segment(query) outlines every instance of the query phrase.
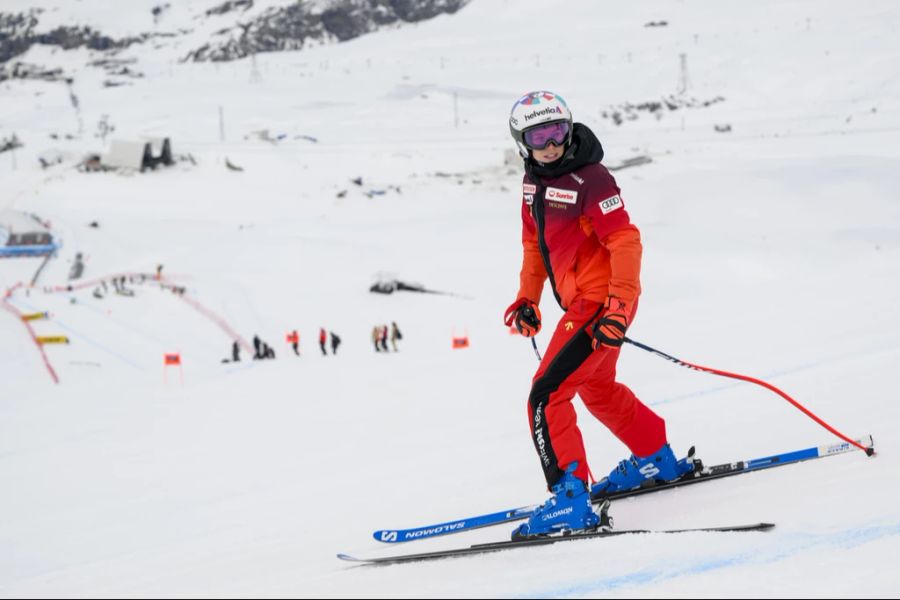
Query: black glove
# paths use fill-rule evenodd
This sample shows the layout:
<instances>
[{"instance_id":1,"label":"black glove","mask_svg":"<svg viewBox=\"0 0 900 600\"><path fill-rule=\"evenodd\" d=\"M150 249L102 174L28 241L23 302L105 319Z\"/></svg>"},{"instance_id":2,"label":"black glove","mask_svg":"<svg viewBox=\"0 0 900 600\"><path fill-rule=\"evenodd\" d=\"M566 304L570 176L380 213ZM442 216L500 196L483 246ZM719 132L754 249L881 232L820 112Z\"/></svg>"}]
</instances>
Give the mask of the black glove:
<instances>
[{"instance_id":1,"label":"black glove","mask_svg":"<svg viewBox=\"0 0 900 600\"><path fill-rule=\"evenodd\" d=\"M618 348L622 346L628 325L628 316L630 312L630 308L626 302L615 296L609 296L600 317L591 325L592 346L595 350L603 346Z\"/></svg>"}]
</instances>

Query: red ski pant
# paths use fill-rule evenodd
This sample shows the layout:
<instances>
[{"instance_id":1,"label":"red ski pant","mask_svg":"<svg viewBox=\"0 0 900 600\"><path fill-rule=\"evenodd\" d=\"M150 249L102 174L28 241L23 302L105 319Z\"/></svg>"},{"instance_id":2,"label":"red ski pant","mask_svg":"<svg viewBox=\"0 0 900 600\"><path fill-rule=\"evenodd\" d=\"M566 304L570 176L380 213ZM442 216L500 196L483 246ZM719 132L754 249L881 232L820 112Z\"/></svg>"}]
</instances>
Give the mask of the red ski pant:
<instances>
[{"instance_id":1,"label":"red ski pant","mask_svg":"<svg viewBox=\"0 0 900 600\"><path fill-rule=\"evenodd\" d=\"M591 414L601 422L637 456L650 456L666 443L665 421L638 400L628 387L615 381L619 348L602 347L593 351L588 326L602 312L602 305L588 300L577 300L569 307L554 331L545 355L534 377L528 405L529 419L533 439L549 489L561 478L567 466L574 461L579 462L574 475L587 482L589 471L582 438L572 400L577 392ZM636 303L628 322L632 322L637 307Z\"/></svg>"}]
</instances>

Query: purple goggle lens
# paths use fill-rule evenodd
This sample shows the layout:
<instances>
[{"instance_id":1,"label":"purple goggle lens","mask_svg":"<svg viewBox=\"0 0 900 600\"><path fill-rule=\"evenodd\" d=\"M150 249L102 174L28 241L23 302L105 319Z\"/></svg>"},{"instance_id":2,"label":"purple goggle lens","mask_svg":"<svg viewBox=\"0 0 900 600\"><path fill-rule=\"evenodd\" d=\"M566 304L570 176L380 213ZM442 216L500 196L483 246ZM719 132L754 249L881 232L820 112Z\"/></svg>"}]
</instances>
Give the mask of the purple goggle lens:
<instances>
[{"instance_id":1,"label":"purple goggle lens","mask_svg":"<svg viewBox=\"0 0 900 600\"><path fill-rule=\"evenodd\" d=\"M552 140L556 145L561 146L568 140L569 128L569 124L565 121L561 121L538 126L529 129L524 132L524 141L526 146L532 149L542 150L546 148Z\"/></svg>"}]
</instances>

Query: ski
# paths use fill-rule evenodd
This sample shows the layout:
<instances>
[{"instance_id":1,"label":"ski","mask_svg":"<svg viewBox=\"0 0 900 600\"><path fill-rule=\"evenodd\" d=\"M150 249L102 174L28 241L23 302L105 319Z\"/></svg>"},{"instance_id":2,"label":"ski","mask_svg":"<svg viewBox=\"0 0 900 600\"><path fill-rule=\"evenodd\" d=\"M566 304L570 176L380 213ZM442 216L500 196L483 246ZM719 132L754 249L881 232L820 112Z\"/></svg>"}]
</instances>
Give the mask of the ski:
<instances>
[{"instance_id":1,"label":"ski","mask_svg":"<svg viewBox=\"0 0 900 600\"><path fill-rule=\"evenodd\" d=\"M526 547L549 545L564 542L640 534L675 534L709 532L751 532L766 531L774 527L773 523L760 522L752 524L729 526L680 529L636 529L599 531L558 535L521 540L497 542L452 549L413 554L360 558L341 553L337 554L337 558L345 561L364 564L394 564L497 552Z\"/></svg>"},{"instance_id":2,"label":"ski","mask_svg":"<svg viewBox=\"0 0 900 600\"><path fill-rule=\"evenodd\" d=\"M678 480L663 483L649 482L645 486L631 490L609 494L592 492L592 499L595 504L605 500L620 499L702 482L796 463L854 451L856 447L847 442L818 446L763 457L705 467L699 459L693 459L693 447L688 457L695 462L695 470ZM416 528L389 530L385 529L375 531L372 536L378 541L388 543L406 542L466 531L515 521L527 518L538 505L530 505ZM869 435L856 441L870 448L874 448L873 436Z\"/></svg>"}]
</instances>

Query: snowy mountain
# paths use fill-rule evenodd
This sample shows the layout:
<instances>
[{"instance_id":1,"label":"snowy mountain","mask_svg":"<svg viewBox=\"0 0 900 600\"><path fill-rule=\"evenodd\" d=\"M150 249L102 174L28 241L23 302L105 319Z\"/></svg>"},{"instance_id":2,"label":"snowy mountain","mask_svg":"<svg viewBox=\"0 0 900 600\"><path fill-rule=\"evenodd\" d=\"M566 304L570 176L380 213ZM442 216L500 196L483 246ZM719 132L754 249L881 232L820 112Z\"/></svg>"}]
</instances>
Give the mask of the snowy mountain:
<instances>
[{"instance_id":1,"label":"snowy mountain","mask_svg":"<svg viewBox=\"0 0 900 600\"><path fill-rule=\"evenodd\" d=\"M0 222L35 223L61 246L45 264L42 258L0 258L0 597L891 597L900 588L892 553L900 550L897 438L900 415L900 83L897 3L875 0L853 6L841 2L574 2L550 11L546 2L477 0L467 3L347 3L365 35L343 37L334 31L292 50L253 53L232 61L184 60L201 48L224 48L282 10L324 15L331 3L172 2L153 22L158 0L111 9L97 1L6 0L3 15L35 15L35 35L65 26L117 40L141 39L118 49L33 44L2 64L33 66L32 75L0 81ZM631 536L388 568L353 568L335 559L337 551L374 557L399 551L371 539L374 529L421 525L538 502L547 497L525 414L531 376L538 365L530 343L505 329L501 312L515 299L522 253L520 244L520 169L506 125L510 106L525 91L546 88L563 94L578 121L592 127L644 242L641 308L628 336L686 360L774 383L828 422L853 437L872 434L879 452L871 459L859 452L612 503L615 525L620 528L679 528L770 521L771 533ZM746 459L837 441L814 422L767 389L682 368L631 346L622 351L618 377L667 420L668 436L677 454L693 446L707 464ZM118 142L169 138L174 165L145 171L91 170ZM576 402L594 477L603 477L628 452ZM507 539L512 525L401 546L410 552ZM372 328L395 321L404 333L397 352L374 352ZM377 280L401 281L442 293L369 291ZM256 334L276 351L276 360L250 361L246 351ZM343 339L336 356L317 347L320 327ZM546 330L561 311L545 292L542 307ZM36 345L30 335L68 338L69 343ZM297 329L301 357L285 339ZM453 349L453 337L468 337L469 347ZM181 365L165 365L165 355L179 354ZM242 361L230 362L234 340Z\"/></svg>"},{"instance_id":2,"label":"snowy mountain","mask_svg":"<svg viewBox=\"0 0 900 600\"><path fill-rule=\"evenodd\" d=\"M349 40L384 27L427 20L444 13L454 13L464 6L468 0L401 0L372 2L357 0L275 1L228 0L211 6L209 2L185 2L173 7L172 3L142 2L144 6L130 5L127 15L100 10L95 3L73 7L71 3L57 3L39 7L29 7L21 12L0 13L0 62L9 62L35 44L57 46L66 50L83 47L113 55L125 49L158 52L161 48L190 43L200 46L186 53L182 60L203 61L228 61L264 52L302 49L312 44ZM103 32L109 29L118 32L118 38Z\"/></svg>"}]
</instances>

